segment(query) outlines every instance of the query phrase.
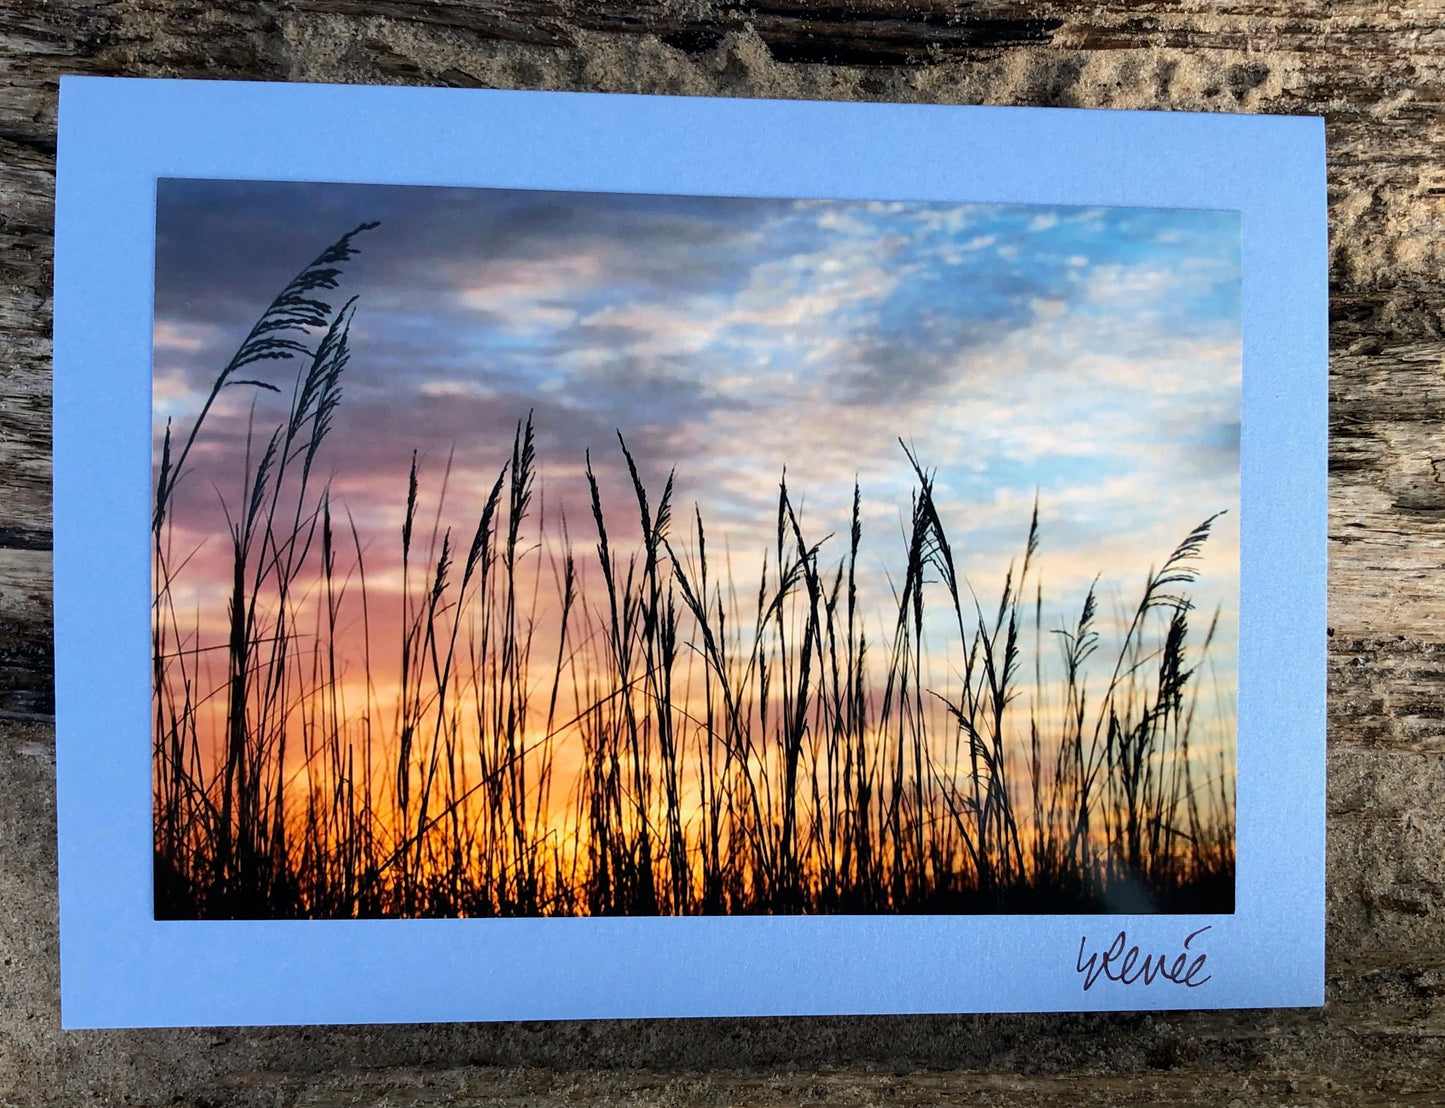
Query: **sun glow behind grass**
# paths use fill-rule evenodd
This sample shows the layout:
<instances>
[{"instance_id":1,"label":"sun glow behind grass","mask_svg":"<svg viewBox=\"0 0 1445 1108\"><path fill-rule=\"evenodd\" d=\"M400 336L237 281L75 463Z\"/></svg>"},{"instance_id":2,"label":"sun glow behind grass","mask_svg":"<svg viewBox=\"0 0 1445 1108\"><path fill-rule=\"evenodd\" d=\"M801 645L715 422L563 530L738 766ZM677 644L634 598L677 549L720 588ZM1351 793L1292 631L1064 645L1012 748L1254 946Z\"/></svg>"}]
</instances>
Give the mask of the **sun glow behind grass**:
<instances>
[{"instance_id":1,"label":"sun glow behind grass","mask_svg":"<svg viewBox=\"0 0 1445 1108\"><path fill-rule=\"evenodd\" d=\"M843 295L876 296L886 283L873 269L769 302L749 289L788 289L786 275L849 274L849 246L832 257L758 263L732 303L700 326L697 311L570 309L546 297L598 275L596 263L510 265L506 304L474 281L461 300L519 334L588 319L635 353L700 359L724 328L790 333L795 366L733 373L713 390L760 393L749 406L711 400L705 423L630 422L639 439L567 442L567 417L537 401L554 391L545 372L524 373L534 395L425 374L420 392L431 400L484 402L490 422L526 420L467 444L422 439L425 458L383 480L353 470L392 429L362 392L363 423L326 397L355 371L342 355L368 315L313 319L296 334L300 388L273 393L237 372L218 389L183 483L162 467L158 488L157 749L158 912L182 915L530 914L547 912L1096 910L1147 903L1175 910L1232 905L1234 522L1195 545L1132 631L1139 587L1183 536L1177 503L1150 503L1139 475L1161 449L1198 439L1169 369L1153 380L1109 357L1058 358L1060 336L1088 334L1089 309L1062 331L1040 307L980 341L956 331L919 349L923 398L953 418L930 421L918 397L881 397L877 342L844 352L794 331ZM1175 422L1146 444L1080 412L1029 423L1007 399L1021 365L1039 364L1025 382L1046 387L1050 364L1070 364L1101 397L1153 387L1163 398L1125 406L1115 425ZM1043 547L1032 550L1031 504L999 485L1002 464L1059 451L1069 463L1039 496ZM1119 515L1114 541L1052 552L1049 535L1080 528L1070 502ZM1093 290L1086 306L1139 295L1143 271L1076 265ZM880 412L910 425L891 457L845 447L877 436ZM272 421L295 438L289 474L263 464ZM223 536L257 498L277 505L237 548ZM645 378L642 399L680 413L673 375ZM157 343L194 356L197 330L158 322ZM960 377L940 368L951 342L993 372ZM165 370L165 410L192 419L202 410ZM876 306L874 337L902 310L915 336L933 309ZM563 392L586 394L582 347L552 350L572 370ZM821 228L838 232L856 213L800 204ZM1194 346L1237 383L1229 341ZM1078 613L1100 568L1112 571L1082 629ZM961 428L950 394L965 396L982 418ZM1237 453L1210 488L1237 491ZM807 369L842 363L831 394ZM1200 642L1217 609L1220 619L1203 669ZM320 326L332 325L333 345L312 358ZM1202 422L1229 420L1216 397ZM903 249L876 233L870 249Z\"/></svg>"}]
</instances>

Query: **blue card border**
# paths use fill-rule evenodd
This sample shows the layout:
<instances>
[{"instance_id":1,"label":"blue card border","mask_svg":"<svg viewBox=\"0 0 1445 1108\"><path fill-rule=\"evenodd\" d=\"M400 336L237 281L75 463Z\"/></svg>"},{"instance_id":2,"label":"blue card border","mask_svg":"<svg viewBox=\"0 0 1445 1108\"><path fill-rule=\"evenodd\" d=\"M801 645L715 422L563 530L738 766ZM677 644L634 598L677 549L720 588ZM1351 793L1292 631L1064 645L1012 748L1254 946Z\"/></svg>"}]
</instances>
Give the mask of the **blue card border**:
<instances>
[{"instance_id":1,"label":"blue card border","mask_svg":"<svg viewBox=\"0 0 1445 1108\"><path fill-rule=\"evenodd\" d=\"M54 534L62 1020L69 1027L1279 1006L1323 1004L1327 334L1324 122L1305 118L84 78L64 78L61 89L56 222L54 373ZM753 196L936 200L1239 210L1243 229L1243 377L1237 911L1229 916L695 918L284 922L155 922L151 907L148 522L151 470L151 332L156 178L168 176ZM1075 964L1082 936L1104 947L1121 928L1147 951L1177 951L1185 935L1206 925L1209 982L1197 989L1100 981L1085 992Z\"/></svg>"}]
</instances>

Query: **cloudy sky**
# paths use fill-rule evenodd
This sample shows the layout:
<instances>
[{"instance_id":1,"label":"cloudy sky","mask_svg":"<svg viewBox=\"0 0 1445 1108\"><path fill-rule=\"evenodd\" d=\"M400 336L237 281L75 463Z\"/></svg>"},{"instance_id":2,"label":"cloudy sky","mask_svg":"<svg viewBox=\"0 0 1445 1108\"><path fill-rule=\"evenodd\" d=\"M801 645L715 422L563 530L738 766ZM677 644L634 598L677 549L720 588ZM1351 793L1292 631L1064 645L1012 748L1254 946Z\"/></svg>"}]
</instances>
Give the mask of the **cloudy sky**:
<instances>
[{"instance_id":1,"label":"cloudy sky","mask_svg":"<svg viewBox=\"0 0 1445 1108\"><path fill-rule=\"evenodd\" d=\"M891 579L900 572L913 478L900 439L937 475L937 493L964 573L986 607L1022 548L1035 495L1039 497L1046 627L1057 626L1099 576L1104 612L1132 607L1145 576L1201 518L1228 509L1207 549L1197 605L1223 615L1214 664L1232 690L1236 604L1240 390L1240 247L1237 215L1225 212L645 196L280 183L161 181L158 191L154 414L158 436L168 418L186 430L219 370L271 297L323 246L363 220L382 221L359 240L339 295L359 297L341 406L320 464L360 530L377 589L395 561L412 449L420 451L424 499L451 466L442 521L464 531L508 453L516 421L534 411L546 515L563 518L579 552L596 542L581 471L588 450L618 522L614 544L635 535L616 436L621 431L653 490L675 469L678 528L700 508L711 551L728 549L736 578L751 581L773 541L778 481L784 469L810 539L834 533L823 558L844 554L854 479L862 486L866 593L883 633ZM228 389L181 498L177 526L197 551L195 581L221 574L216 493L234 498L249 407L270 393ZM294 362L256 367L289 394Z\"/></svg>"}]
</instances>

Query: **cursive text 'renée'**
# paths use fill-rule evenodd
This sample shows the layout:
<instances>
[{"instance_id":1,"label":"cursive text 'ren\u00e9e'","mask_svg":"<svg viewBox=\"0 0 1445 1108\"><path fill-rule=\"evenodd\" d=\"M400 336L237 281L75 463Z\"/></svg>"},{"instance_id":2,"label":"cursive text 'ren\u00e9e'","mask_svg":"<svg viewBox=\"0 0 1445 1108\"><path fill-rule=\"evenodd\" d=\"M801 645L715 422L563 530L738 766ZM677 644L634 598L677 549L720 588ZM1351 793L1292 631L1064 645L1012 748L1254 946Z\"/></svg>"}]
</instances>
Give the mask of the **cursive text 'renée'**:
<instances>
[{"instance_id":1,"label":"cursive text 'ren\u00e9e'","mask_svg":"<svg viewBox=\"0 0 1445 1108\"><path fill-rule=\"evenodd\" d=\"M1211 975L1202 975L1208 959L1206 954L1192 949L1191 944L1212 927L1206 926L1192 932L1184 939L1183 950L1171 959L1165 953L1142 955L1138 944L1130 945L1125 931L1119 931L1107 949L1092 951L1085 960L1087 936L1081 937L1075 971L1083 975L1083 990L1088 991L1101 976L1125 985L1140 983L1149 985L1160 979L1189 988L1197 988L1211 979Z\"/></svg>"}]
</instances>

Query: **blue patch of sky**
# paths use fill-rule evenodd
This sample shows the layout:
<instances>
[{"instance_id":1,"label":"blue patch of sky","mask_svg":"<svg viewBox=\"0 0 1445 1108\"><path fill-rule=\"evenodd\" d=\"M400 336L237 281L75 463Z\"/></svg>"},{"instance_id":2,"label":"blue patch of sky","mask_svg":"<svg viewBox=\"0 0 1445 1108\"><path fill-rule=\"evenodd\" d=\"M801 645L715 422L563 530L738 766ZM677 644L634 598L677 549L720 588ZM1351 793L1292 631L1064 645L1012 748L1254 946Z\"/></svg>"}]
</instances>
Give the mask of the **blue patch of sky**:
<instances>
[{"instance_id":1,"label":"blue patch of sky","mask_svg":"<svg viewBox=\"0 0 1445 1108\"><path fill-rule=\"evenodd\" d=\"M208 299L236 314L246 302L236 286L256 269L265 245L267 270L252 283L275 282L276 256L304 256L315 228L381 217L384 226L364 242L358 272L386 289L381 299L397 310L372 318L371 329L400 352L387 368L408 378L441 371L524 384L565 381L568 351L616 337L578 323L605 310L645 304L684 305L688 296L706 297L698 311L734 302L761 265L785 265L853 245L843 265L879 265L895 284L880 298L843 299L827 322L831 331L864 341L863 357L877 376L908 374L900 359L941 357L1029 324L1038 301L1061 301L1073 312L1104 317L1120 307L1088 301L1087 277L1104 266L1145 264L1197 273L1163 303L1161 325L1175 335L1238 324L1238 225L1232 213L1135 210L845 203L221 182L164 182L158 261L173 272L234 295ZM547 260L590 245L604 249L606 270L560 295L556 303L577 313L572 323L523 327L445 302L434 294L459 280L457 266L490 259ZM787 333L743 324L720 331L695 371L717 372L747 344L755 358L807 375L803 352ZM196 314L196 282L171 280L158 289L162 316L185 294L182 316ZM222 241L240 245L227 268L204 260ZM816 268L797 274L800 281L828 282Z\"/></svg>"},{"instance_id":2,"label":"blue patch of sky","mask_svg":"<svg viewBox=\"0 0 1445 1108\"><path fill-rule=\"evenodd\" d=\"M656 457L638 456L713 494L707 522L745 537L768 521L779 469L801 449L789 429L765 447L745 439L778 405L799 404L797 431L812 433L807 406L821 397L819 423L835 417L829 404L861 411L876 442L842 441L844 451L875 450L864 493L878 514L906 512L912 481L893 435L911 435L907 405L958 384L970 352L1032 327L1052 305L1064 320L1088 320L1090 350L1056 347L1021 360L1009 418L1085 427L1095 440L1013 452L977 442L956 389L942 422L918 418L920 460L939 469L938 493L958 508L960 551L1021 552L1028 514L978 511L1002 494L1012 502L1078 490L1103 490L1112 478L1140 477L1141 457L1167 450L1171 467L1187 454L1200 458L1191 496L1227 502L1238 471L1238 367L1211 384L1209 420L1180 410L1178 424L1162 427L1143 417L1155 396L1120 385L1055 393L1042 375L1085 354L1141 362L1172 340L1239 341L1240 245L1237 215L1226 212L849 203L220 182L163 182L158 194L157 317L177 323L220 323L241 334L272 294L330 239L362 221L381 218L345 277L345 291L362 294L347 393L395 403L399 422L408 397L437 382L459 383L519 410L495 414L500 427L523 415L534 400L552 416L559 460L620 427L637 448L642 426L699 430L718 412L756 413L737 439L698 437L696 457L687 437L655 435ZM1165 505L1170 483L1157 466L1127 504L1105 496L1054 512L1043 534L1045 550L1076 551L1091 572L1102 568L1093 552L1109 537L1146 535L1165 506L1193 524L1194 503ZM833 487L798 488L828 529L845 525L855 459ZM201 390L229 352L216 345L200 353L158 352L157 367L184 368ZM812 294L823 307L794 325L764 318L785 300ZM531 300L507 276L509 263L557 280ZM812 441L830 448L863 425L842 419ZM896 553L896 528L864 538L869 548ZM1141 282L1103 297L1098 283L1132 274ZM697 340L678 349L649 318ZM587 255L597 262L563 279L567 261ZM716 323L743 306L760 320ZM1149 547L1129 575L1168 553ZM1116 425L1135 437L1128 443L1109 441Z\"/></svg>"}]
</instances>

